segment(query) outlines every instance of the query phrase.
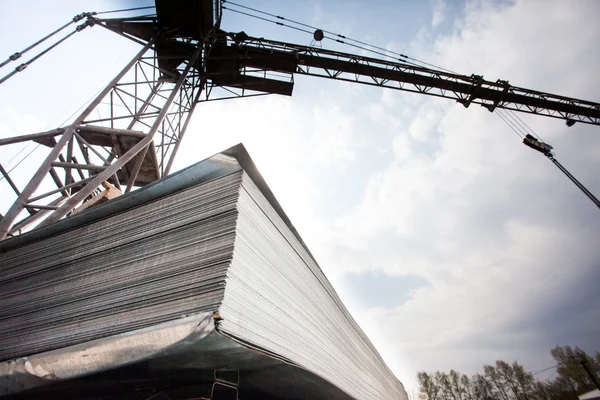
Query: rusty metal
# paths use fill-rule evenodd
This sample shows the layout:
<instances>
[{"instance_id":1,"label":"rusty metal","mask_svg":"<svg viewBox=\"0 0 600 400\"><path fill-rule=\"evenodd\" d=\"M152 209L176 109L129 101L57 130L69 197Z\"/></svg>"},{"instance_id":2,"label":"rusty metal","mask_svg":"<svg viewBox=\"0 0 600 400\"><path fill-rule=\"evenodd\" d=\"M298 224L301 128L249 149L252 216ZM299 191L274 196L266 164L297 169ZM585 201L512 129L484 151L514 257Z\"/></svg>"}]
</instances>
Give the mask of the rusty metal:
<instances>
[{"instance_id":1,"label":"rusty metal","mask_svg":"<svg viewBox=\"0 0 600 400\"><path fill-rule=\"evenodd\" d=\"M152 38L144 47L106 87L69 127L24 136L0 140L0 145L8 145L30 141L35 141L51 148L51 153L25 189L18 194L17 200L0 223L0 238L18 233L16 229L11 229L18 219L18 214L23 210L33 211L32 207L26 205L43 198L52 203L57 193L70 198L63 201L49 221L56 220L69 213L77 204L90 196L105 181L111 181L118 189L123 181L129 190L136 186L142 186L160 178L170 167L178 148L178 144L189 123L189 118L202 90L201 73L196 62L212 46L209 40L194 45L195 52L178 56L176 67L168 71L160 67L159 55L155 51L157 38ZM40 193L36 190L42 181L51 178L57 188ZM159 80L166 74L177 77L177 84L165 88L165 82ZM57 206L40 204L39 210L54 210ZM56 173L54 167L64 169L64 180ZM108 118L90 118L91 114L98 115L97 109ZM79 179L74 179L72 172L78 173ZM103 126L104 122L110 122L110 128ZM145 151L142 156L136 157L139 151ZM46 212L40 216L48 217Z\"/></svg>"}]
</instances>

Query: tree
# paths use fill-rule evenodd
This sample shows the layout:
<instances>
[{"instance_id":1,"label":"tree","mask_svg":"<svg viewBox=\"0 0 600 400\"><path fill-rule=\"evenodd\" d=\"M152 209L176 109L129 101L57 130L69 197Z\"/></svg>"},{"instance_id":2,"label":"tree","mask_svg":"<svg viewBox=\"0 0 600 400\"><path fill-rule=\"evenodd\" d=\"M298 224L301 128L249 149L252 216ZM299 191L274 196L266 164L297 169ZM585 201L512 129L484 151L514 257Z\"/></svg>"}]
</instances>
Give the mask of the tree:
<instances>
[{"instance_id":1,"label":"tree","mask_svg":"<svg viewBox=\"0 0 600 400\"><path fill-rule=\"evenodd\" d=\"M476 400L476 397L474 397L474 388L472 382L466 374L462 374L460 378L460 382L462 387L464 391L464 399L467 400Z\"/></svg>"},{"instance_id":2,"label":"tree","mask_svg":"<svg viewBox=\"0 0 600 400\"><path fill-rule=\"evenodd\" d=\"M587 374L581 364L583 360L587 361L587 365L594 375L600 376L600 352L596 352L592 355L588 355L581 348L566 346L557 346L550 351L556 362L557 377L553 380L541 381L536 381L533 374L527 371L522 365L515 361L510 364L501 360L496 361L494 365L484 365L483 372L470 377L452 369L448 373L440 371L433 373L419 372L417 376L420 386L421 398L428 400L578 400L578 395L595 388L593 381Z\"/></svg>"},{"instance_id":3,"label":"tree","mask_svg":"<svg viewBox=\"0 0 600 400\"><path fill-rule=\"evenodd\" d=\"M442 398L445 400L458 400L453 392L448 374L440 371L436 371L435 375L435 379L438 386L440 390Z\"/></svg>"},{"instance_id":4,"label":"tree","mask_svg":"<svg viewBox=\"0 0 600 400\"><path fill-rule=\"evenodd\" d=\"M437 385L436 381L432 375L428 373L424 372L420 372L416 375L419 382L420 388L420 392L425 395L428 400L439 400L439 388Z\"/></svg>"},{"instance_id":5,"label":"tree","mask_svg":"<svg viewBox=\"0 0 600 400\"><path fill-rule=\"evenodd\" d=\"M581 362L586 360L588 367L597 378L600 373L600 356L598 351L592 358L584 351L578 347L573 348L570 346L556 346L550 351L557 364L557 372L560 377L573 381L575 385L577 393L580 394L596 389L596 386L583 367Z\"/></svg>"},{"instance_id":6,"label":"tree","mask_svg":"<svg viewBox=\"0 0 600 400\"><path fill-rule=\"evenodd\" d=\"M532 400L578 400L578 397L575 391L566 378L558 377L553 380L535 382L534 386L531 393Z\"/></svg>"},{"instance_id":7,"label":"tree","mask_svg":"<svg viewBox=\"0 0 600 400\"><path fill-rule=\"evenodd\" d=\"M504 361L498 360L496 363L496 369L499 376L504 385L506 391L511 399L519 399L521 391L519 383L516 378L516 374L515 371L511 365ZM515 361L514 365L520 366Z\"/></svg>"},{"instance_id":8,"label":"tree","mask_svg":"<svg viewBox=\"0 0 600 400\"><path fill-rule=\"evenodd\" d=\"M527 393L532 392L535 386L535 380L533 376L530 372L527 372L523 366L519 364L515 361L512 365L513 370L515 379L520 390L524 397L527 398Z\"/></svg>"},{"instance_id":9,"label":"tree","mask_svg":"<svg viewBox=\"0 0 600 400\"><path fill-rule=\"evenodd\" d=\"M493 390L494 397L504 400L511 400L508 393L509 393L510 388L507 388L503 379L500 373L495 366L489 365L484 365L484 375L487 380L491 383Z\"/></svg>"},{"instance_id":10,"label":"tree","mask_svg":"<svg viewBox=\"0 0 600 400\"><path fill-rule=\"evenodd\" d=\"M493 386L491 382L483 375L479 374L475 374L471 379L474 397L478 400L494 400L495 398L493 394Z\"/></svg>"}]
</instances>

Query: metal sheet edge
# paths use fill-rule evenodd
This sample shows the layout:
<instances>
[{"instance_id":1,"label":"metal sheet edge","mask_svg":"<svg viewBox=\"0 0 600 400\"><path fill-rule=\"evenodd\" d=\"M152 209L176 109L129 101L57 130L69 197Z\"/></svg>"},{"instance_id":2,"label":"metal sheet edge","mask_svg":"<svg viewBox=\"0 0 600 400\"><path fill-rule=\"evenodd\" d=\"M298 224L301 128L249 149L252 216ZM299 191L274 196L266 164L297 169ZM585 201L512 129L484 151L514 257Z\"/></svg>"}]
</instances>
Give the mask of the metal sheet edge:
<instances>
[{"instance_id":1,"label":"metal sheet edge","mask_svg":"<svg viewBox=\"0 0 600 400\"><path fill-rule=\"evenodd\" d=\"M127 365L144 360L165 352L182 342L195 342L200 341L215 330L213 312L204 312L146 328L51 351L7 361L0 363L0 395L6 395L16 393L46 384L83 376Z\"/></svg>"}]
</instances>

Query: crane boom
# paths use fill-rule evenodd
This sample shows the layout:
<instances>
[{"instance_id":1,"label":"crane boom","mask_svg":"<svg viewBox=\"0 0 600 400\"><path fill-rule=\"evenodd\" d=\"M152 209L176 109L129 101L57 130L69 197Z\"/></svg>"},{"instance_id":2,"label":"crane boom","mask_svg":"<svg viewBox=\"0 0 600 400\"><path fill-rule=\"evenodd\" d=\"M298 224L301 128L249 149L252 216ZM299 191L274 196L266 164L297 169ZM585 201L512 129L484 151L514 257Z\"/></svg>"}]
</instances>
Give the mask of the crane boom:
<instances>
[{"instance_id":1,"label":"crane boom","mask_svg":"<svg viewBox=\"0 0 600 400\"><path fill-rule=\"evenodd\" d=\"M578 122L600 125L600 104L593 102L546 93L510 85L508 81L498 80L494 82L483 79L480 75L461 75L410 64L405 62L395 62L329 50L258 38L249 38L241 43L232 43L229 47L239 55L240 70L249 67L257 68L257 71L270 69L282 72L322 77L418 93L455 100L467 107L474 102L492 111L496 108L500 108L563 119L569 123Z\"/></svg>"},{"instance_id":2,"label":"crane boom","mask_svg":"<svg viewBox=\"0 0 600 400\"><path fill-rule=\"evenodd\" d=\"M272 94L291 95L294 87L293 75L306 75L357 83L417 93L454 100L468 107L472 104L478 104L491 111L499 108L566 120L570 127L576 122L600 126L600 103L553 94L510 85L507 80L490 81L477 74L465 75L418 65L401 59L387 60L330 50L319 47L301 45L262 38L250 37L243 32L228 33L217 28L213 33L217 39L207 59L206 76L210 84L219 87L230 87ZM134 40L145 42L156 29L154 25L138 20L101 20L96 23ZM184 43L171 42L169 46L178 54L191 54L191 48ZM271 77L274 72L288 74L285 79ZM172 52L167 55L172 57Z\"/></svg>"}]
</instances>

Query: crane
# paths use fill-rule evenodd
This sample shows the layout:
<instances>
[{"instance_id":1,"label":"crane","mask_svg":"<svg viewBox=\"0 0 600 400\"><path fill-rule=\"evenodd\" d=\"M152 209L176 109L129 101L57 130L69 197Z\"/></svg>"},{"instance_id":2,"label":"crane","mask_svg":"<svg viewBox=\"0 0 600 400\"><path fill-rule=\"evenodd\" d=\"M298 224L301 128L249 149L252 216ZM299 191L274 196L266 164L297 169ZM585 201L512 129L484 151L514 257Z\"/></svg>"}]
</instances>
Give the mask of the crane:
<instances>
[{"instance_id":1,"label":"crane","mask_svg":"<svg viewBox=\"0 0 600 400\"><path fill-rule=\"evenodd\" d=\"M477 74L461 75L444 69L413 62L411 58L401 54L395 59L370 57L326 49L320 46L309 46L250 36L244 32L227 32L221 29L221 19L229 4L222 0L198 0L178 1L156 0L156 14L122 18L103 18L97 13L82 13L65 25L21 52L17 52L0 65L0 69L21 59L25 53L72 25L79 23L73 31L28 61L20 64L0 80L0 84L24 71L30 64L75 33L94 26L102 27L139 44L141 49L69 125L48 131L1 139L0 146L29 142L47 147L51 150L21 190L1 164L0 171L18 197L0 221L0 240L36 226L46 225L118 195L149 184L169 174L195 108L200 102L272 94L292 96L295 76L303 75L356 83L450 99L467 107L477 104L491 112L502 109L560 119L570 126L576 123L600 125L600 104L514 86L505 80L490 81ZM548 156L600 208L600 202L557 162L543 143L526 138L523 142ZM319 42L332 33L314 28L314 43ZM44 180L52 181L56 188L40 193L40 186ZM285 17L273 16L277 25L285 25ZM333 39L343 43L347 38L336 33ZM19 219L24 210L28 215Z\"/></svg>"}]
</instances>

